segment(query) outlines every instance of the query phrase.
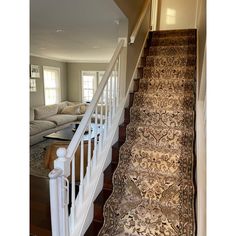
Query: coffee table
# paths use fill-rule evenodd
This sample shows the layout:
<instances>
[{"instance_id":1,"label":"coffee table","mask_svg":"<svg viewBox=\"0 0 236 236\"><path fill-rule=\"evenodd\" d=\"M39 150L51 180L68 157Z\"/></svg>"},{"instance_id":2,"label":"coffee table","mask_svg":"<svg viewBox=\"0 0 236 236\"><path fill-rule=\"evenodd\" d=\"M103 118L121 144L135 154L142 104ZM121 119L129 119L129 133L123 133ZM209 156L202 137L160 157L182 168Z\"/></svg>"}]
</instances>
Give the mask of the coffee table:
<instances>
[{"instance_id":1,"label":"coffee table","mask_svg":"<svg viewBox=\"0 0 236 236\"><path fill-rule=\"evenodd\" d=\"M75 131L78 126L78 124L72 124L70 126L58 131L45 136L43 137L47 139L52 139L64 141L70 141L75 133ZM95 123L91 123L91 129L92 127L91 134L91 139L94 139L96 134L99 135L100 131L101 130L100 125L96 125ZM84 141L88 141L89 139L89 132L86 132L84 135ZM97 129L97 133L96 131Z\"/></svg>"}]
</instances>

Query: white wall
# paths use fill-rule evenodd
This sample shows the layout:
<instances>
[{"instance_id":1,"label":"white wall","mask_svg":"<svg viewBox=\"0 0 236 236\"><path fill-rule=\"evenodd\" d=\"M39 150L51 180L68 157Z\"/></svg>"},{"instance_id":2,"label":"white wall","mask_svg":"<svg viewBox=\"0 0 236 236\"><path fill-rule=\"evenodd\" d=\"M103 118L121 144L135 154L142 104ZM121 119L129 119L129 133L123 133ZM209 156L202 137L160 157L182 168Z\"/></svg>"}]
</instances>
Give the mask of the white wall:
<instances>
[{"instance_id":1,"label":"white wall","mask_svg":"<svg viewBox=\"0 0 236 236\"><path fill-rule=\"evenodd\" d=\"M159 13L157 21L157 28L160 30L183 29L195 28L195 20L196 12L197 0L159 0L158 3L158 11Z\"/></svg>"}]
</instances>

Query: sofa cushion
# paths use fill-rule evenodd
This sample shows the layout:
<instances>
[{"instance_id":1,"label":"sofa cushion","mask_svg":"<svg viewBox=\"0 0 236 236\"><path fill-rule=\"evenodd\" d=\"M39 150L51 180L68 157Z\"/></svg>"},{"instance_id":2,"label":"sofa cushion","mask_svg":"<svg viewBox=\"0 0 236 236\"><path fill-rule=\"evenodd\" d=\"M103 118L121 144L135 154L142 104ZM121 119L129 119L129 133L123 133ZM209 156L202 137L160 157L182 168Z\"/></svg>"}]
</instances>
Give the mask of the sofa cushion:
<instances>
[{"instance_id":1,"label":"sofa cushion","mask_svg":"<svg viewBox=\"0 0 236 236\"><path fill-rule=\"evenodd\" d=\"M42 120L35 120L30 122L30 135L34 135L49 129L57 127L56 126L56 124L50 121Z\"/></svg>"},{"instance_id":2,"label":"sofa cushion","mask_svg":"<svg viewBox=\"0 0 236 236\"><path fill-rule=\"evenodd\" d=\"M53 104L55 105L50 105L39 107L34 109L35 113L35 119L38 120L46 118L50 116L52 116L56 114L57 114L58 110L58 104Z\"/></svg>"},{"instance_id":3,"label":"sofa cushion","mask_svg":"<svg viewBox=\"0 0 236 236\"><path fill-rule=\"evenodd\" d=\"M80 114L80 105L75 105L71 106L67 106L62 109L61 114L72 114L73 115Z\"/></svg>"},{"instance_id":4,"label":"sofa cushion","mask_svg":"<svg viewBox=\"0 0 236 236\"><path fill-rule=\"evenodd\" d=\"M59 103L58 104L58 114L60 114L64 108L68 106L68 101L64 101Z\"/></svg>"},{"instance_id":5,"label":"sofa cushion","mask_svg":"<svg viewBox=\"0 0 236 236\"><path fill-rule=\"evenodd\" d=\"M34 119L34 109L32 108L30 108L30 121L33 121Z\"/></svg>"},{"instance_id":6,"label":"sofa cushion","mask_svg":"<svg viewBox=\"0 0 236 236\"><path fill-rule=\"evenodd\" d=\"M75 121L77 121L77 117L78 116L74 115L59 114L55 115L45 118L47 119L46 120L54 122L57 125L61 125Z\"/></svg>"},{"instance_id":7,"label":"sofa cushion","mask_svg":"<svg viewBox=\"0 0 236 236\"><path fill-rule=\"evenodd\" d=\"M88 109L86 108L90 105L85 103L82 103L78 104L80 107L80 114L84 114L86 111Z\"/></svg>"}]
</instances>

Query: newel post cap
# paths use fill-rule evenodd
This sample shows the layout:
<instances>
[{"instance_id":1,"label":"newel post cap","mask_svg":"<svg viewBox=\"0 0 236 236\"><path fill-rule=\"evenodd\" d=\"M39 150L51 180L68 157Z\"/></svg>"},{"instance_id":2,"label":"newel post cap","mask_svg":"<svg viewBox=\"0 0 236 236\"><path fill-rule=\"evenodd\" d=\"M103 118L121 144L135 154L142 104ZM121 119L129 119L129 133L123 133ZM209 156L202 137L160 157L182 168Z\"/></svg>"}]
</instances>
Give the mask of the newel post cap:
<instances>
[{"instance_id":1,"label":"newel post cap","mask_svg":"<svg viewBox=\"0 0 236 236\"><path fill-rule=\"evenodd\" d=\"M58 148L56 152L58 158L65 158L66 154L66 148Z\"/></svg>"},{"instance_id":2,"label":"newel post cap","mask_svg":"<svg viewBox=\"0 0 236 236\"><path fill-rule=\"evenodd\" d=\"M56 152L58 158L55 160L54 161L54 168L61 169L63 173L62 174L63 176L68 177L70 174L70 159L65 157L67 152L66 148L60 147L62 148L58 148Z\"/></svg>"}]
</instances>

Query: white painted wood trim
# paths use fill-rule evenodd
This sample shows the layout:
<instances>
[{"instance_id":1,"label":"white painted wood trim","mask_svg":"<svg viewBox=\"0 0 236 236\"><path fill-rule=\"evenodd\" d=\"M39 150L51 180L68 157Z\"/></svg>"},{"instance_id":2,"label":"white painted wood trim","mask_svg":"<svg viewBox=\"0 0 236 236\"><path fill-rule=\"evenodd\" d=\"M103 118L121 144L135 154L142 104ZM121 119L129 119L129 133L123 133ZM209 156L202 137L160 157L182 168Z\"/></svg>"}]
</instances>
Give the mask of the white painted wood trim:
<instances>
[{"instance_id":1,"label":"white painted wood trim","mask_svg":"<svg viewBox=\"0 0 236 236\"><path fill-rule=\"evenodd\" d=\"M146 0L145 4L138 20L130 37L130 42L128 43L133 44L135 41L136 37L138 33L144 18L146 14L146 13L151 1L150 0Z\"/></svg>"},{"instance_id":2,"label":"white painted wood trim","mask_svg":"<svg viewBox=\"0 0 236 236\"><path fill-rule=\"evenodd\" d=\"M158 0L152 0L151 15L151 23L152 31L156 31L157 24L157 20L158 4Z\"/></svg>"},{"instance_id":3,"label":"white painted wood trim","mask_svg":"<svg viewBox=\"0 0 236 236\"><path fill-rule=\"evenodd\" d=\"M101 81L94 95L89 107L88 108L85 113L83 118L70 143L67 149L66 158L68 158L71 160L76 151L77 150L82 138L90 119L101 95L109 77L111 73L119 55L122 49L124 44L124 40L121 40L118 44L118 45L108 66L102 80Z\"/></svg>"}]
</instances>

